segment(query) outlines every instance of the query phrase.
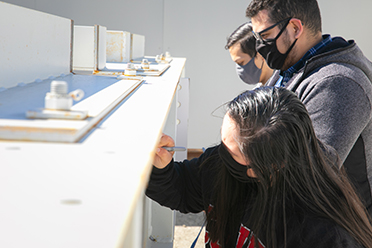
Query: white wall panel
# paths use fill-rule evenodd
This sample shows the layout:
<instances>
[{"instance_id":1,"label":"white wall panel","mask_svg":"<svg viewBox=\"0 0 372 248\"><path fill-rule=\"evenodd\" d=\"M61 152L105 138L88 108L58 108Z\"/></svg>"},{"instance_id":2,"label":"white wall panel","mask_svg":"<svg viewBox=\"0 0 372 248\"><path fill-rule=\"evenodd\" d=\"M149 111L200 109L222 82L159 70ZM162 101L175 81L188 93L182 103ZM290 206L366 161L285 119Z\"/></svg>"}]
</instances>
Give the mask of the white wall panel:
<instances>
[{"instance_id":1,"label":"white wall panel","mask_svg":"<svg viewBox=\"0 0 372 248\"><path fill-rule=\"evenodd\" d=\"M123 31L117 31L109 30L107 31L106 52L107 58L107 62L130 62L131 35L129 32Z\"/></svg>"},{"instance_id":2,"label":"white wall panel","mask_svg":"<svg viewBox=\"0 0 372 248\"><path fill-rule=\"evenodd\" d=\"M142 0L138 1L120 0L122 1L114 0L61 0L4 0L7 2L52 14L68 18L73 19L76 25L81 25L90 26L98 24L106 27L110 30L120 30L140 34L145 36L147 40L145 54L153 56L164 52L162 48L163 40L163 4L164 0Z\"/></svg>"},{"instance_id":3,"label":"white wall panel","mask_svg":"<svg viewBox=\"0 0 372 248\"><path fill-rule=\"evenodd\" d=\"M96 29L95 30L95 36L96 40L95 40L97 48L96 57L97 65L97 69L99 70L103 70L106 66L107 57L106 54L106 44L107 28L103 26L97 25L95 25Z\"/></svg>"},{"instance_id":4,"label":"white wall panel","mask_svg":"<svg viewBox=\"0 0 372 248\"><path fill-rule=\"evenodd\" d=\"M45 79L54 76L54 77L70 73L71 69L71 36L72 20L32 10L6 3L0 1L0 87L8 88L13 87L20 83L29 83L39 79Z\"/></svg>"},{"instance_id":5,"label":"white wall panel","mask_svg":"<svg viewBox=\"0 0 372 248\"><path fill-rule=\"evenodd\" d=\"M137 61L142 59L145 55L145 36L137 34L131 34L131 60Z\"/></svg>"},{"instance_id":6,"label":"white wall panel","mask_svg":"<svg viewBox=\"0 0 372 248\"><path fill-rule=\"evenodd\" d=\"M74 28L73 54L73 70L103 70L106 66L106 38L107 28L103 26L99 25L89 26L85 26L75 25Z\"/></svg>"},{"instance_id":7,"label":"white wall panel","mask_svg":"<svg viewBox=\"0 0 372 248\"><path fill-rule=\"evenodd\" d=\"M83 26L75 25L74 28L73 54L73 65L74 69L88 69L93 70L95 66L95 37L94 26Z\"/></svg>"}]
</instances>

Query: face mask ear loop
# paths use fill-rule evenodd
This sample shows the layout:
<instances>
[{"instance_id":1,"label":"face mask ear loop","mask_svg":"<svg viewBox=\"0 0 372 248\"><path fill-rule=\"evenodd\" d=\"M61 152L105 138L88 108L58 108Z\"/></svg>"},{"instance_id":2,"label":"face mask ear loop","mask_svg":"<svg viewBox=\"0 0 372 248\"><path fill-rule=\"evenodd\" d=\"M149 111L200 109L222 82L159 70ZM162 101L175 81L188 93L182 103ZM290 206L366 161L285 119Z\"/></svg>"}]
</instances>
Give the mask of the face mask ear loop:
<instances>
[{"instance_id":1,"label":"face mask ear loop","mask_svg":"<svg viewBox=\"0 0 372 248\"><path fill-rule=\"evenodd\" d=\"M288 50L287 51L285 55L287 56L292 49L296 43L298 39L296 39L292 44Z\"/></svg>"},{"instance_id":2,"label":"face mask ear loop","mask_svg":"<svg viewBox=\"0 0 372 248\"><path fill-rule=\"evenodd\" d=\"M280 31L276 37L275 36L274 40L277 40L284 31L288 25L290 21L292 18L289 18L285 25Z\"/></svg>"}]
</instances>

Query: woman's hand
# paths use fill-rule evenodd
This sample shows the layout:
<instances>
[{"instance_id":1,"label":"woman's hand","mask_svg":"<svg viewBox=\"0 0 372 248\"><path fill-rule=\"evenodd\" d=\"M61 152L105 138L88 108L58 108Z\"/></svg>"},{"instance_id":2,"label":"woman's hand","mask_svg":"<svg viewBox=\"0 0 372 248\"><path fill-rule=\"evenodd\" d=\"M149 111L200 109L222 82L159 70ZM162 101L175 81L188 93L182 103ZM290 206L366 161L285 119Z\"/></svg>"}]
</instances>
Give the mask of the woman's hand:
<instances>
[{"instance_id":1,"label":"woman's hand","mask_svg":"<svg viewBox=\"0 0 372 248\"><path fill-rule=\"evenodd\" d=\"M172 147L175 145L174 141L170 136L163 134L159 142L158 147L156 151L154 160L153 165L158 168L161 169L165 167L171 162L174 152L170 152L166 150L163 148L161 147L167 146Z\"/></svg>"}]
</instances>

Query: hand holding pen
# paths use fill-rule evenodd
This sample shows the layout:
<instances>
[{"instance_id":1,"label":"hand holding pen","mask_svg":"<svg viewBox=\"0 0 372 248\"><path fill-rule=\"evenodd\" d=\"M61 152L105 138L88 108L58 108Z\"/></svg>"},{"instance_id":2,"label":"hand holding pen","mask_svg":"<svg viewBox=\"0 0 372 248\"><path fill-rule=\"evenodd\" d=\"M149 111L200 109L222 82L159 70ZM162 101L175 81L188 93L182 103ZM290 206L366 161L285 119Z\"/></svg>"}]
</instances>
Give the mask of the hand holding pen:
<instances>
[{"instance_id":1,"label":"hand holding pen","mask_svg":"<svg viewBox=\"0 0 372 248\"><path fill-rule=\"evenodd\" d=\"M161 169L167 166L171 161L173 157L174 152L183 150L184 151L187 149L183 147L175 147L175 143L173 139L170 136L163 134L158 144L158 148L156 150L153 165L158 168Z\"/></svg>"}]
</instances>

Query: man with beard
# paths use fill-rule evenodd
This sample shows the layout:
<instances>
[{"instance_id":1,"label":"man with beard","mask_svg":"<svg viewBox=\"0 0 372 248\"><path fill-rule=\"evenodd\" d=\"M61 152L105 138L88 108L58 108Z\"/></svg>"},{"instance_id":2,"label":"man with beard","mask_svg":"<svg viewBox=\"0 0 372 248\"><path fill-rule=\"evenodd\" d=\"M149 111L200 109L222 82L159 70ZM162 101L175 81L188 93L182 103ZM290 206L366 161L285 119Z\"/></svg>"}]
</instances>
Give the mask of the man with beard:
<instances>
[{"instance_id":1,"label":"man with beard","mask_svg":"<svg viewBox=\"0 0 372 248\"><path fill-rule=\"evenodd\" d=\"M256 40L256 49L263 56L270 67L276 70L267 85L271 86L284 87L296 93L305 105L311 117L317 137L325 143L334 147L338 152L343 162L348 175L365 205L370 215L372 215L372 199L371 195L372 173L372 64L365 56L353 40L347 41L340 37L332 37L328 35L322 35L320 10L316 0L252 0L246 11L247 17L251 18L253 30Z\"/></svg>"}]
</instances>

